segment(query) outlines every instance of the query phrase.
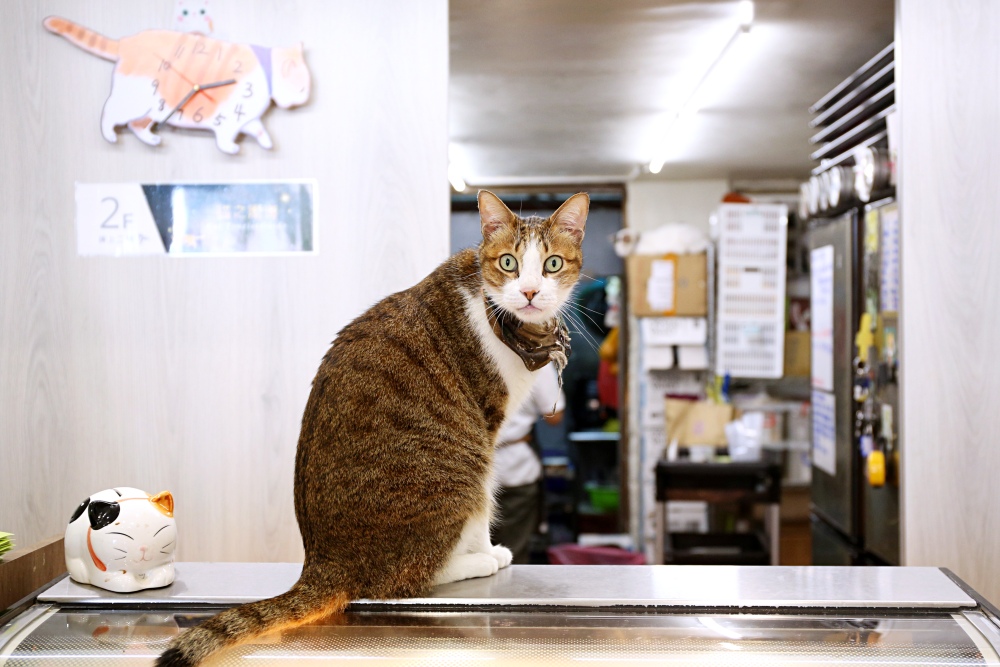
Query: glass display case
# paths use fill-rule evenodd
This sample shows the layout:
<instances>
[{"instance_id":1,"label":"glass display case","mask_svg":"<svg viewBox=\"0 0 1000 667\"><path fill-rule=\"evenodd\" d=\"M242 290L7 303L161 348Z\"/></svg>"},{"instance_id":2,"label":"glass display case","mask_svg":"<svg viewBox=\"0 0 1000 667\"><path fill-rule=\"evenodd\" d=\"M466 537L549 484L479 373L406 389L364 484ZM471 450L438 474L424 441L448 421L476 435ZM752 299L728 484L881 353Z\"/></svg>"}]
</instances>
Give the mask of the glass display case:
<instances>
[{"instance_id":1,"label":"glass display case","mask_svg":"<svg viewBox=\"0 0 1000 667\"><path fill-rule=\"evenodd\" d=\"M297 629L269 635L218 656L211 665L351 665L632 665L1000 665L1000 632L995 609L947 571L931 568L672 566L539 566L512 566L493 577L440 586L427 598L396 601L357 601L346 613ZM0 620L0 666L13 667L32 665L149 665L174 636L224 607L285 591L297 577L298 567L290 564L180 564L177 581L168 588L131 594L116 594L61 580Z\"/></svg>"}]
</instances>

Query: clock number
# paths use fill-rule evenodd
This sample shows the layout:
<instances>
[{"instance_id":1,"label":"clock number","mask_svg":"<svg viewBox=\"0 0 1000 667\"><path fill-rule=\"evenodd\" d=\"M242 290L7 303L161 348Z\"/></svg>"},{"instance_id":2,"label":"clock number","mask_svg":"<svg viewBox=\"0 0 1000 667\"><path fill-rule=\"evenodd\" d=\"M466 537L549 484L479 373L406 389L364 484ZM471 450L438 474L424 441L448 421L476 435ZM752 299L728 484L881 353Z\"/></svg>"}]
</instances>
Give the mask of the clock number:
<instances>
[{"instance_id":1,"label":"clock number","mask_svg":"<svg viewBox=\"0 0 1000 667\"><path fill-rule=\"evenodd\" d=\"M158 111L163 111L165 108L165 99L161 98L159 101Z\"/></svg>"},{"instance_id":2,"label":"clock number","mask_svg":"<svg viewBox=\"0 0 1000 667\"><path fill-rule=\"evenodd\" d=\"M235 107L234 111L236 115L238 121L241 120L242 116L247 114L246 113L242 111L242 105L240 104Z\"/></svg>"},{"instance_id":3,"label":"clock number","mask_svg":"<svg viewBox=\"0 0 1000 667\"><path fill-rule=\"evenodd\" d=\"M181 58L183 54L184 50L184 46L183 41L178 47L174 54L176 58Z\"/></svg>"},{"instance_id":4,"label":"clock number","mask_svg":"<svg viewBox=\"0 0 1000 667\"><path fill-rule=\"evenodd\" d=\"M204 117L201 112L204 107L199 107L194 113L192 117L192 121L199 123L204 119Z\"/></svg>"},{"instance_id":5,"label":"clock number","mask_svg":"<svg viewBox=\"0 0 1000 667\"><path fill-rule=\"evenodd\" d=\"M242 61L237 61L236 64L235 68L233 70L234 73L242 73Z\"/></svg>"},{"instance_id":6,"label":"clock number","mask_svg":"<svg viewBox=\"0 0 1000 667\"><path fill-rule=\"evenodd\" d=\"M200 41L196 43L193 51L193 55L202 55L208 52L203 42Z\"/></svg>"},{"instance_id":7,"label":"clock number","mask_svg":"<svg viewBox=\"0 0 1000 667\"><path fill-rule=\"evenodd\" d=\"M243 96L244 98L248 98L253 96L252 82L247 81L249 82L246 82L246 90Z\"/></svg>"},{"instance_id":8,"label":"clock number","mask_svg":"<svg viewBox=\"0 0 1000 667\"><path fill-rule=\"evenodd\" d=\"M111 220L117 212L119 207L118 199L109 196L102 199L101 204L111 201L113 207L111 212L101 224L101 228L108 229L116 229L118 225L109 224Z\"/></svg>"},{"instance_id":9,"label":"clock number","mask_svg":"<svg viewBox=\"0 0 1000 667\"><path fill-rule=\"evenodd\" d=\"M222 55L222 50L223 52L222 46L219 46L216 51L217 55L217 61L221 61Z\"/></svg>"},{"instance_id":10,"label":"clock number","mask_svg":"<svg viewBox=\"0 0 1000 667\"><path fill-rule=\"evenodd\" d=\"M225 116L221 114L219 114L215 117L214 121L215 119L214 125L217 126L221 126L222 122L225 120Z\"/></svg>"},{"instance_id":11,"label":"clock number","mask_svg":"<svg viewBox=\"0 0 1000 667\"><path fill-rule=\"evenodd\" d=\"M158 90L159 81L157 80L153 80L151 84L154 92Z\"/></svg>"},{"instance_id":12,"label":"clock number","mask_svg":"<svg viewBox=\"0 0 1000 667\"><path fill-rule=\"evenodd\" d=\"M178 120L182 120L183 118L184 109L182 108L175 111Z\"/></svg>"},{"instance_id":13,"label":"clock number","mask_svg":"<svg viewBox=\"0 0 1000 667\"><path fill-rule=\"evenodd\" d=\"M161 61L161 64L159 68L159 71L166 71L171 69L171 65L170 61L166 61L165 59Z\"/></svg>"}]
</instances>

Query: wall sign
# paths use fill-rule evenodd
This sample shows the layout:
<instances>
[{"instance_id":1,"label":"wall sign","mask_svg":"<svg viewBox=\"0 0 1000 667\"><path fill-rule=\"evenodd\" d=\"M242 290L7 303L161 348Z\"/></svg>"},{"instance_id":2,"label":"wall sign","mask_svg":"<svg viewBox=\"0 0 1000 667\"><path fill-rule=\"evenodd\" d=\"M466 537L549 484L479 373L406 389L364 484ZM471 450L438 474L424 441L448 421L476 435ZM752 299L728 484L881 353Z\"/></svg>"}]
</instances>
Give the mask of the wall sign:
<instances>
[{"instance_id":1,"label":"wall sign","mask_svg":"<svg viewBox=\"0 0 1000 667\"><path fill-rule=\"evenodd\" d=\"M834 313L834 247L829 245L811 250L810 261L811 305L810 309L812 330L811 341L811 375L813 388L833 391L834 387L833 335Z\"/></svg>"},{"instance_id":2,"label":"wall sign","mask_svg":"<svg viewBox=\"0 0 1000 667\"><path fill-rule=\"evenodd\" d=\"M814 466L832 476L836 476L836 402L833 394L822 391L813 391L811 404L813 433L812 446L812 460Z\"/></svg>"},{"instance_id":3,"label":"wall sign","mask_svg":"<svg viewBox=\"0 0 1000 667\"><path fill-rule=\"evenodd\" d=\"M77 183L75 189L78 254L85 256L129 256L152 255L188 256L279 255L315 252L315 181L275 181L202 184Z\"/></svg>"}]
</instances>

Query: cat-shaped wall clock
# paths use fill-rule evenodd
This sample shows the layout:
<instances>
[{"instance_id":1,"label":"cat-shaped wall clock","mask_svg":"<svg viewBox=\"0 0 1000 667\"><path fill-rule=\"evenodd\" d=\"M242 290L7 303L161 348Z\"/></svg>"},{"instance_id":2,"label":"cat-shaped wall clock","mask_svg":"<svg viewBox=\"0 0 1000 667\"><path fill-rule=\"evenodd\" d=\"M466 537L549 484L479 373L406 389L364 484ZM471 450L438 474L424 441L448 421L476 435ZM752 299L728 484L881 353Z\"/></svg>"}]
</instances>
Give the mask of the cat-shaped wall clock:
<instances>
[{"instance_id":1,"label":"cat-shaped wall clock","mask_svg":"<svg viewBox=\"0 0 1000 667\"><path fill-rule=\"evenodd\" d=\"M117 142L116 127L125 125L143 142L152 146L160 145L161 138L153 131L160 125L214 131L218 149L233 155L240 150L236 140L241 133L254 137L263 148L270 149L274 145L260 118L273 102L283 109L305 104L310 95L311 76L305 63L301 44L290 48L271 48L226 42L199 34L165 30L148 30L115 41L61 17L49 17L44 20L44 27L86 51L115 63L111 93L105 104L101 119L101 133L110 142Z\"/></svg>"},{"instance_id":2,"label":"cat-shaped wall clock","mask_svg":"<svg viewBox=\"0 0 1000 667\"><path fill-rule=\"evenodd\" d=\"M71 578L75 581L117 592L128 592L166 586L174 581L174 554L177 538L176 524L173 515L174 502L171 494L165 491L153 496L135 488L118 487L93 494L79 505L68 523L64 540L66 566Z\"/></svg>"}]
</instances>

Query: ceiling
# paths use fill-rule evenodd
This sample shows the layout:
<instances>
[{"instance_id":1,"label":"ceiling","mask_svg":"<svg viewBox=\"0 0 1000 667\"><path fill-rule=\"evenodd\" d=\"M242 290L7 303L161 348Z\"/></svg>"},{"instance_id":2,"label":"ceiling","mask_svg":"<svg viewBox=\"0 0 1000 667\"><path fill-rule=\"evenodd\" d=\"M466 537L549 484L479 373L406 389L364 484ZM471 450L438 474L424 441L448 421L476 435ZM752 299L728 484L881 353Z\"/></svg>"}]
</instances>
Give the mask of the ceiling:
<instances>
[{"instance_id":1,"label":"ceiling","mask_svg":"<svg viewBox=\"0 0 1000 667\"><path fill-rule=\"evenodd\" d=\"M741 180L805 177L812 166L808 107L893 40L893 0L756 0L753 28L736 40L699 89L701 111L668 129L670 120L737 28L737 1L616 0L450 0L450 134L454 160L471 186L492 185L706 178ZM660 174L650 175L647 165L662 145L667 160Z\"/></svg>"}]
</instances>

